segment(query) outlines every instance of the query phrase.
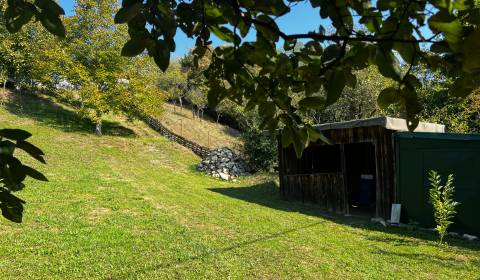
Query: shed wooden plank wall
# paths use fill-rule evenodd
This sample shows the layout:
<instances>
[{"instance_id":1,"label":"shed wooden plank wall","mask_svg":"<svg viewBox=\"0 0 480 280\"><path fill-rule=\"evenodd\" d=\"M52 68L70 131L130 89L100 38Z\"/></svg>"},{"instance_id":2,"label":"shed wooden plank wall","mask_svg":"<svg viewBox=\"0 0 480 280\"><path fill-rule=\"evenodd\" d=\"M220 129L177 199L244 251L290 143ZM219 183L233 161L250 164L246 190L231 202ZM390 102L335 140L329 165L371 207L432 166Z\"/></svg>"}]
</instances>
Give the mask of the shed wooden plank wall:
<instances>
[{"instance_id":1,"label":"shed wooden plank wall","mask_svg":"<svg viewBox=\"0 0 480 280\"><path fill-rule=\"evenodd\" d=\"M345 191L342 173L321 173L319 174L287 175L285 175L283 180L282 195L290 199L300 200L304 202L310 202L317 203L323 206L326 210L339 212L340 213L345 213Z\"/></svg>"},{"instance_id":2,"label":"shed wooden plank wall","mask_svg":"<svg viewBox=\"0 0 480 280\"><path fill-rule=\"evenodd\" d=\"M370 142L374 145L375 149L376 173L376 216L387 218L390 212L391 205L394 201L394 152L392 136L394 132L381 127L361 127L356 128L340 129L323 131L333 144L339 144L341 149L337 160L326 157L312 158L312 151L319 146L325 146L323 142L314 143L304 151L304 154L300 160L296 158L295 154L292 147L283 148L280 142L282 137L279 137L279 164L280 186L282 195L288 199L301 197L306 201L316 201L321 204L333 205L340 204L344 205L332 207L343 212L348 212L348 202L346 196L346 180L343 160L345 160L343 149L343 144ZM335 178L331 177L332 191L336 193L325 200L318 200L318 195L315 190L324 190L328 177L316 178L317 174L308 169L309 165L320 164L316 161L321 161L330 164L339 165L337 172L330 173L338 173ZM339 195L343 195L345 199L341 200L336 199ZM314 175L312 179L305 179L307 175ZM320 187L308 186L312 184L320 184ZM341 180L343 187L337 185ZM310 190L305 194L305 188ZM310 199L304 196L311 195ZM306 174L301 170L307 170Z\"/></svg>"}]
</instances>

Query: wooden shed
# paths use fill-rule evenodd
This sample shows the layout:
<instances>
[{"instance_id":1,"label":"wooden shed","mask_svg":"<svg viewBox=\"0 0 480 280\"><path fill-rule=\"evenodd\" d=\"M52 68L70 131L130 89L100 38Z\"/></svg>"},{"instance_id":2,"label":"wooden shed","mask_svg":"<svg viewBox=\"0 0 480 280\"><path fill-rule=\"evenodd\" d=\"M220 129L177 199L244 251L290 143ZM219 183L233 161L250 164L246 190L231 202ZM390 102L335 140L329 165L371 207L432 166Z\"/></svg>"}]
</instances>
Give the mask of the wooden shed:
<instances>
[{"instance_id":1,"label":"wooden shed","mask_svg":"<svg viewBox=\"0 0 480 280\"><path fill-rule=\"evenodd\" d=\"M395 152L394 133L401 131L408 131L406 121L402 119L383 117L343 122L322 124L315 127L320 131L332 142L331 146L322 142L311 143L305 150L301 158L297 159L292 146L283 149L279 136L279 162L280 192L284 198L306 201L320 204L326 209L340 213L349 214L354 213L365 214L377 217L388 218L390 213L391 204L396 201L395 158ZM444 133L445 129L444 125L428 123L420 123L415 132L429 132Z\"/></svg>"}]
</instances>

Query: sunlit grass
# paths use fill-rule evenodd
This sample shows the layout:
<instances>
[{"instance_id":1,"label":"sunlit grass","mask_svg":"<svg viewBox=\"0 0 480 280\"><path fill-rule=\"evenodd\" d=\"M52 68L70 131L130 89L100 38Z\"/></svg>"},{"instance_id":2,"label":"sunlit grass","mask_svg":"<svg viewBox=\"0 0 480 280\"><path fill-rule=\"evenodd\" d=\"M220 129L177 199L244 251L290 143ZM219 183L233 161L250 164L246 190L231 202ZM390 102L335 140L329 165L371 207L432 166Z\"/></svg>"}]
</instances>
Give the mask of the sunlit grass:
<instances>
[{"instance_id":1,"label":"sunlit grass","mask_svg":"<svg viewBox=\"0 0 480 280\"><path fill-rule=\"evenodd\" d=\"M480 245L453 239L447 240L450 246L438 246L434 234L377 226L367 226L359 220L328 216L315 206L280 200L276 185L262 182L267 178L244 179L233 184L206 177L193 169L200 159L187 150L162 138L139 122L128 123L113 117L104 137L92 135L93 126L80 120L60 107L27 96L0 110L0 126L5 127L21 127L33 133L32 142L45 150L48 165L41 166L31 162L48 176L50 183L27 181L27 189L18 194L27 201L24 223L14 224L0 219L0 279L247 279L477 279L480 275Z\"/></svg>"}]
</instances>

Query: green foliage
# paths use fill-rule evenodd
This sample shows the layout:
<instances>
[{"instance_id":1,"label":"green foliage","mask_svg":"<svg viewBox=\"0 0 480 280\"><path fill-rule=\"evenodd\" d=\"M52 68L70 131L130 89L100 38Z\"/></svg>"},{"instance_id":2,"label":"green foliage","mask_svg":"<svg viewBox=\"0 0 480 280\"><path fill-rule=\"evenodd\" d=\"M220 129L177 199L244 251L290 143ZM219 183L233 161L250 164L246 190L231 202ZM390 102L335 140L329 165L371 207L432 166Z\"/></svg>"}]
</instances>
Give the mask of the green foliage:
<instances>
[{"instance_id":1,"label":"green foliage","mask_svg":"<svg viewBox=\"0 0 480 280\"><path fill-rule=\"evenodd\" d=\"M178 100L181 106L183 106L183 99L185 98L188 87L186 74L182 71L182 67L179 61L173 61L167 71L158 76L157 82L159 88L165 92L167 98L171 100L173 99Z\"/></svg>"},{"instance_id":2,"label":"green foliage","mask_svg":"<svg viewBox=\"0 0 480 280\"><path fill-rule=\"evenodd\" d=\"M40 149L27 141L26 140L31 137L30 133L26 131L18 129L0 129L0 207L3 217L13 222L22 223L24 201L13 194L25 188L24 181L27 176L40 181L47 181L47 178L41 173L33 168L23 164L18 158L14 156L15 151L19 149L24 151L32 157L45 164L44 154Z\"/></svg>"},{"instance_id":3,"label":"green foliage","mask_svg":"<svg viewBox=\"0 0 480 280\"><path fill-rule=\"evenodd\" d=\"M156 5L154 0L122 1L122 7L117 14L117 23L127 23L132 41L128 43L129 55L139 52L144 47L162 70L167 69L169 53L175 50L174 37L178 29L195 40L194 60L198 61L207 54L212 56L208 68L204 71L209 87L209 103L213 108L222 100L227 98L239 104L249 104L248 108L259 107L264 127L272 131L278 126L285 125L291 133L287 134L286 143L293 144L299 157L304 147L314 137L302 123L301 112L306 108L316 108L333 104L339 99L347 86L354 86L357 71L372 66L377 67L382 76L392 81L391 88L380 96L380 106L396 105L403 110L410 129L414 129L418 123L418 116L422 108L418 100L417 88L420 81L411 70L420 65L426 65L432 72L441 67L446 67L456 82L451 94L467 97L480 83L480 58L478 51L480 40L479 24L480 7L477 1L435 1L371 0L337 1L309 0L311 7L320 9L319 26L323 24L320 20L327 19L332 23L332 31L327 33L322 25L319 30L301 34L288 34L277 26L275 19L289 13L298 0L280 1L218 1L204 0L180 1L168 0ZM210 49L212 34L227 44ZM290 96L291 92L301 94L303 102L294 102ZM312 98L320 89L324 90L324 99ZM283 43L284 53L277 50L277 43ZM250 41L246 36L250 33L256 34L255 39ZM407 65L407 71L402 71L401 65Z\"/></svg>"},{"instance_id":4,"label":"green foliage","mask_svg":"<svg viewBox=\"0 0 480 280\"><path fill-rule=\"evenodd\" d=\"M442 243L445 236L449 227L453 223L453 219L456 213L455 208L460 204L452 199L453 197L455 189L453 182L454 178L452 173L449 175L445 184L446 185L442 185L441 177L435 170L430 170L428 176L429 181L431 186L429 192L429 201L433 207L434 217L436 224L436 229L439 235L440 243Z\"/></svg>"},{"instance_id":5,"label":"green foliage","mask_svg":"<svg viewBox=\"0 0 480 280\"><path fill-rule=\"evenodd\" d=\"M349 86L345 88L343 93L335 103L325 108L323 101L325 94L323 89L308 99L316 98L319 101L313 100L309 104L318 104L312 108L306 106L302 113L302 120L310 125L322 123L347 121L357 119L369 118L393 113L385 111L382 107L384 102L379 100L377 106L377 99L383 99L381 90L394 82L384 77L373 67L369 67L355 72L357 79L353 87ZM294 102L303 96L302 95L292 94Z\"/></svg>"},{"instance_id":6,"label":"green foliage","mask_svg":"<svg viewBox=\"0 0 480 280\"><path fill-rule=\"evenodd\" d=\"M65 37L65 29L61 20L60 17L65 14L63 9L53 0L36 0L32 2L24 0L8 0L4 13L5 21L5 26L10 33L15 33L21 30L22 27L34 18L42 24L44 28L48 30L50 33L60 37Z\"/></svg>"},{"instance_id":7,"label":"green foliage","mask_svg":"<svg viewBox=\"0 0 480 280\"><path fill-rule=\"evenodd\" d=\"M66 19L67 33L66 40L58 41L43 52L43 68L48 69L49 75L45 75L42 83L50 86L51 91L73 104L78 104L78 111L81 115L97 124L95 130L97 134L102 135L102 120L105 115L111 113L122 113L131 118L160 114L164 98L164 94L157 88L156 81L159 71L151 61L142 56L131 58L120 57L119 53L128 54L139 51L131 48L129 43L122 49L123 42L127 41L127 29L114 24L113 17L114 11L119 8L117 2L107 1L80 0L76 2L75 15ZM55 88L59 80L66 81L71 84L70 88L59 89ZM52 72L57 77L52 78Z\"/></svg>"},{"instance_id":8,"label":"green foliage","mask_svg":"<svg viewBox=\"0 0 480 280\"><path fill-rule=\"evenodd\" d=\"M242 152L246 159L250 167L257 171L261 170L268 171L272 170L272 169L278 161L278 157L277 152L278 149L276 139L266 131L263 131L257 127L248 127L242 134L243 144L242 148Z\"/></svg>"},{"instance_id":9,"label":"green foliage","mask_svg":"<svg viewBox=\"0 0 480 280\"><path fill-rule=\"evenodd\" d=\"M34 67L25 67L30 60L25 59L25 54L35 57L35 52L26 51L33 43L23 36L12 36L7 33L16 33L34 17L51 33L61 37L65 37L65 30L59 17L65 13L53 0L37 0L32 3L24 0L10 0L6 2L2 0L0 4L0 14L1 28L5 27L8 32L0 30L1 41L0 50L0 71L4 86L9 75L16 77L21 76L28 76L21 72L33 71ZM24 201L13 194L25 188L23 181L28 177L42 181L47 181L46 177L41 173L33 168L23 164L14 154L17 149L22 150L38 161L45 163L44 154L40 149L26 140L32 136L29 132L19 129L0 129L0 207L3 217L13 222L22 223ZM33 28L29 30L33 38L38 34L37 29ZM42 45L40 40L34 40L34 44Z\"/></svg>"}]
</instances>

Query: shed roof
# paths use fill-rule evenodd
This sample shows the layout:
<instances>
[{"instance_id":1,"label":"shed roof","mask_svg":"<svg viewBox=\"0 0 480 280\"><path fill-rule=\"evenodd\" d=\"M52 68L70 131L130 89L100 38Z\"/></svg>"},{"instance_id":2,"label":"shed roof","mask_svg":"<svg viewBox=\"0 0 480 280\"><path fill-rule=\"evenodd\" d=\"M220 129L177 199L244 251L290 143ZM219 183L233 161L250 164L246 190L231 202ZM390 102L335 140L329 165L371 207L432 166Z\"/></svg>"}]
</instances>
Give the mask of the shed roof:
<instances>
[{"instance_id":1,"label":"shed roof","mask_svg":"<svg viewBox=\"0 0 480 280\"><path fill-rule=\"evenodd\" d=\"M362 127L371 127L378 126L383 127L389 130L400 131L408 131L407 122L405 119L386 117L378 117L374 118L364 119L341 122L328 123L316 125L314 127L321 131L326 130L340 129L344 129ZM414 132L428 132L445 133L445 126L440 124L423 122L420 122Z\"/></svg>"}]
</instances>

